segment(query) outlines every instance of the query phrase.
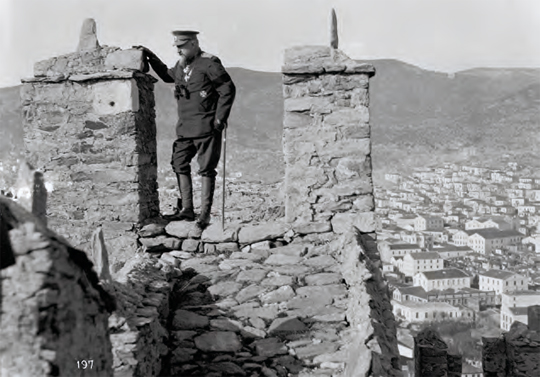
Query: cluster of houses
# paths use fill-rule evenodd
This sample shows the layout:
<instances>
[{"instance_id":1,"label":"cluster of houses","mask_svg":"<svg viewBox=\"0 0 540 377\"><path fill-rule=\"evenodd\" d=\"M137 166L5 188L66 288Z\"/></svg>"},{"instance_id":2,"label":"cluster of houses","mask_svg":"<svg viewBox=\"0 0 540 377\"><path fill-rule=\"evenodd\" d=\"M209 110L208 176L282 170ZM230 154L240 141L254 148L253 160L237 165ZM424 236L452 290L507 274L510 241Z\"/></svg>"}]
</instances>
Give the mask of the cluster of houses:
<instances>
[{"instance_id":1,"label":"cluster of houses","mask_svg":"<svg viewBox=\"0 0 540 377\"><path fill-rule=\"evenodd\" d=\"M487 308L500 309L500 328L507 331L514 321L527 322L527 306L540 305L540 232L538 228L540 221L540 178L525 176L515 163L510 163L507 170L492 170L478 167L449 164L441 168L416 169L412 176L388 173L385 178L393 183L386 188L376 187L376 206L380 222L378 242L384 272L393 290L394 315L408 323L447 320L474 321L478 312Z\"/></svg>"}]
</instances>

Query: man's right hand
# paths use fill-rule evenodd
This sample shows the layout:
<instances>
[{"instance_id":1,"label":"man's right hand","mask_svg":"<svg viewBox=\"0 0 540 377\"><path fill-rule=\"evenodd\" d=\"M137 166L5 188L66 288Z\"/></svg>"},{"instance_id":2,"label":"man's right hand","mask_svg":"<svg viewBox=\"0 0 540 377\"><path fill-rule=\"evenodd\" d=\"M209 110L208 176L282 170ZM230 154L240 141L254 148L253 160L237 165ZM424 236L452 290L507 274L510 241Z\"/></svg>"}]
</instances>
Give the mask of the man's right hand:
<instances>
[{"instance_id":1,"label":"man's right hand","mask_svg":"<svg viewBox=\"0 0 540 377\"><path fill-rule=\"evenodd\" d=\"M138 46L132 46L132 48L137 49L141 51L145 54L146 57L156 57L156 56L151 50L144 46L136 45Z\"/></svg>"}]
</instances>

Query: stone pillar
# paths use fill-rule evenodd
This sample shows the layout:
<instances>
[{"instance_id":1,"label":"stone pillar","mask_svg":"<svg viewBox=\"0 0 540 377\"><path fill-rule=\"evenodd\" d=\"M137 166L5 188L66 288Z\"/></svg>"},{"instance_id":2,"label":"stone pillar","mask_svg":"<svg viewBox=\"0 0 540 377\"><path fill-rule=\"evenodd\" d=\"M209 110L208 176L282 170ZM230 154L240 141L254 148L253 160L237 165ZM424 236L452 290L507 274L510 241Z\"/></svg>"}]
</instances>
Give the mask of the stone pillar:
<instances>
[{"instance_id":1,"label":"stone pillar","mask_svg":"<svg viewBox=\"0 0 540 377\"><path fill-rule=\"evenodd\" d=\"M506 344L507 376L536 376L540 374L540 333L535 331L531 331L528 326L519 322L515 322L512 326L509 332L504 335Z\"/></svg>"},{"instance_id":2,"label":"stone pillar","mask_svg":"<svg viewBox=\"0 0 540 377\"><path fill-rule=\"evenodd\" d=\"M532 306L528 306L528 324L529 330L539 332L540 334L540 305L536 305Z\"/></svg>"},{"instance_id":3,"label":"stone pillar","mask_svg":"<svg viewBox=\"0 0 540 377\"><path fill-rule=\"evenodd\" d=\"M369 78L376 73L372 65L359 63L347 57L339 50L321 46L304 46L285 50L285 63L282 69L285 101L283 144L286 165L285 176L285 209L287 222L318 222L331 220L334 232L343 233L353 224L363 233L375 232L374 213L369 115Z\"/></svg>"},{"instance_id":4,"label":"stone pillar","mask_svg":"<svg viewBox=\"0 0 540 377\"><path fill-rule=\"evenodd\" d=\"M448 376L448 369L447 346L437 333L429 329L424 330L415 337L414 351L415 367L415 376L420 377L444 377Z\"/></svg>"},{"instance_id":5,"label":"stone pillar","mask_svg":"<svg viewBox=\"0 0 540 377\"><path fill-rule=\"evenodd\" d=\"M460 355L452 355L448 354L447 357L448 373L448 377L461 377L462 375L462 356Z\"/></svg>"},{"instance_id":6,"label":"stone pillar","mask_svg":"<svg viewBox=\"0 0 540 377\"><path fill-rule=\"evenodd\" d=\"M37 169L43 172L49 189L49 201L47 213L51 228L63 235L73 243L86 249L93 230L102 224L106 239L111 239L131 229L133 225L160 214L157 186L156 132L153 88L155 79L143 72L145 68L142 52L137 50L122 50L115 47L101 46L91 34L95 31L95 24L86 20L78 51L36 63L34 69L34 78L24 79L21 92L24 120L25 145L29 162Z\"/></svg>"},{"instance_id":7,"label":"stone pillar","mask_svg":"<svg viewBox=\"0 0 540 377\"><path fill-rule=\"evenodd\" d=\"M482 337L483 348L482 351L482 365L485 377L502 377L506 376L506 346L504 338L486 338Z\"/></svg>"}]
</instances>

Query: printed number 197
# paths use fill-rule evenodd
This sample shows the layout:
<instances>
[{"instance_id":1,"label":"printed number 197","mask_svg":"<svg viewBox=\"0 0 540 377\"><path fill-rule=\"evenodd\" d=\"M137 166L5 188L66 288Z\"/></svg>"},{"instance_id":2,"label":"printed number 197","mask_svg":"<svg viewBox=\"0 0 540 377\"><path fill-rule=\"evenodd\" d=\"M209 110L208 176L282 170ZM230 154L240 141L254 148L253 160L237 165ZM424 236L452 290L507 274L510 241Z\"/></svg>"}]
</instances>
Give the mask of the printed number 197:
<instances>
[{"instance_id":1,"label":"printed number 197","mask_svg":"<svg viewBox=\"0 0 540 377\"><path fill-rule=\"evenodd\" d=\"M93 360L83 360L81 361L77 361L78 370L79 369L86 369L89 367L91 370L93 366Z\"/></svg>"}]
</instances>

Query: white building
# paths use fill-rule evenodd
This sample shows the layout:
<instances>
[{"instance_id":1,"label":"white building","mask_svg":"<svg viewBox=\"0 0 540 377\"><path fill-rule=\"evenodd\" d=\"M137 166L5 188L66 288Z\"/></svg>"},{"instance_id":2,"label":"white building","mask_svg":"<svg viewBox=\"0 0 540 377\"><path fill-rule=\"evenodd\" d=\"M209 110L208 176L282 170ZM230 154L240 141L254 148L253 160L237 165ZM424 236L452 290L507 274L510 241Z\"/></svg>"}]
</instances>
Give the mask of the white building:
<instances>
[{"instance_id":1,"label":"white building","mask_svg":"<svg viewBox=\"0 0 540 377\"><path fill-rule=\"evenodd\" d=\"M540 305L540 292L536 291L517 291L510 293L503 293L502 298L500 326L502 330L508 331L514 322L518 321L528 325L528 306Z\"/></svg>"},{"instance_id":2,"label":"white building","mask_svg":"<svg viewBox=\"0 0 540 377\"><path fill-rule=\"evenodd\" d=\"M417 253L422 252L422 248L416 244L406 244L402 243L398 244L393 244L381 243L379 247L382 262L390 262L392 257L403 257L407 254L412 253Z\"/></svg>"},{"instance_id":3,"label":"white building","mask_svg":"<svg viewBox=\"0 0 540 377\"><path fill-rule=\"evenodd\" d=\"M494 291L498 294L515 291L522 291L528 289L527 277L518 274L513 272L500 270L491 270L480 274L479 275L479 289L483 291Z\"/></svg>"},{"instance_id":4,"label":"white building","mask_svg":"<svg viewBox=\"0 0 540 377\"><path fill-rule=\"evenodd\" d=\"M438 247L434 247L431 251L437 252L444 259L449 259L462 257L474 251L470 247L466 246L459 246L452 244L448 244Z\"/></svg>"},{"instance_id":5,"label":"white building","mask_svg":"<svg viewBox=\"0 0 540 377\"><path fill-rule=\"evenodd\" d=\"M440 270L444 268L443 262L443 258L436 252L422 252L418 253L411 253L404 256L403 261L403 269L401 272L406 276L413 277L417 272Z\"/></svg>"},{"instance_id":6,"label":"white building","mask_svg":"<svg viewBox=\"0 0 540 377\"><path fill-rule=\"evenodd\" d=\"M446 320L473 321L474 319L474 311L468 308L461 306L454 306L444 302L416 302L408 301L398 302L392 300L393 311L394 315L402 318L410 322L430 322Z\"/></svg>"},{"instance_id":7,"label":"white building","mask_svg":"<svg viewBox=\"0 0 540 377\"><path fill-rule=\"evenodd\" d=\"M456 289L463 288L470 288L471 278L468 274L461 270L456 268L450 268L434 271L429 271L417 273L413 278L413 285L423 287L425 291L429 291L435 289L441 290L442 289L452 288Z\"/></svg>"},{"instance_id":8,"label":"white building","mask_svg":"<svg viewBox=\"0 0 540 377\"><path fill-rule=\"evenodd\" d=\"M416 231L422 231L429 230L434 231L443 230L444 226L444 222L441 217L433 216L418 216L415 220L414 226Z\"/></svg>"},{"instance_id":9,"label":"white building","mask_svg":"<svg viewBox=\"0 0 540 377\"><path fill-rule=\"evenodd\" d=\"M523 234L515 230L506 230L502 231L492 228L484 229L475 230L475 233L469 236L467 245L476 252L486 255L489 255L497 249L514 245L519 249L524 236Z\"/></svg>"}]
</instances>

